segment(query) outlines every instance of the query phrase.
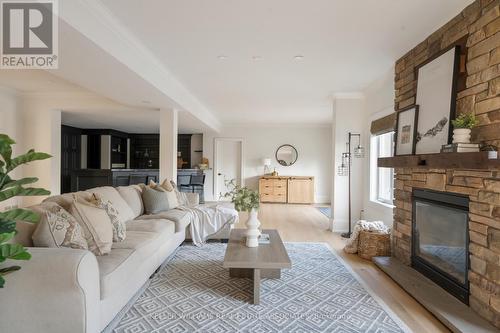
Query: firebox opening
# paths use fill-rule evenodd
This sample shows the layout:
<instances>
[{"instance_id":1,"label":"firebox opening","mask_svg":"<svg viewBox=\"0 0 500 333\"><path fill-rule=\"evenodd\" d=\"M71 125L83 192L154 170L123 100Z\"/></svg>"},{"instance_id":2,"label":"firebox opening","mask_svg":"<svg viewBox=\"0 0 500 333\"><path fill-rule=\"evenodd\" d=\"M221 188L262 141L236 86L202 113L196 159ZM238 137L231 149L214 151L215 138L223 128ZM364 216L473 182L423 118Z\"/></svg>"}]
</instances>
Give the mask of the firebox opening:
<instances>
[{"instance_id":1,"label":"firebox opening","mask_svg":"<svg viewBox=\"0 0 500 333\"><path fill-rule=\"evenodd\" d=\"M468 219L469 201L468 197L449 193L418 189L413 189L412 232L412 266L463 302L468 305L469 291L468 273L469 263L469 240Z\"/></svg>"}]
</instances>

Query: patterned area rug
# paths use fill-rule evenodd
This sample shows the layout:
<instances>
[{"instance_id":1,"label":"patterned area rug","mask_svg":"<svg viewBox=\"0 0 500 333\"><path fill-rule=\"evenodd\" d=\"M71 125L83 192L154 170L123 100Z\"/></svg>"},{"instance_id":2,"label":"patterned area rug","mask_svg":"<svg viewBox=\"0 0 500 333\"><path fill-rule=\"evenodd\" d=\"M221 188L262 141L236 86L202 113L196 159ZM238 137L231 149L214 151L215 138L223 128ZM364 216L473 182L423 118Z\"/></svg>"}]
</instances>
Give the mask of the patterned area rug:
<instances>
[{"instance_id":1,"label":"patterned area rug","mask_svg":"<svg viewBox=\"0 0 500 333\"><path fill-rule=\"evenodd\" d=\"M292 269L283 270L280 280L266 279L262 280L261 305L250 305L252 294L252 283L250 279L230 278L227 270L222 267L226 244L210 243L200 248L189 245L181 246L173 256L151 280L149 285L133 303L119 315L106 331L121 332L309 332L410 332L396 316L374 299L360 283L353 274L325 244L311 243L287 243L286 247L292 262Z\"/></svg>"},{"instance_id":2,"label":"patterned area rug","mask_svg":"<svg viewBox=\"0 0 500 333\"><path fill-rule=\"evenodd\" d=\"M331 207L316 207L320 212L326 216L326 217L331 218Z\"/></svg>"}]
</instances>

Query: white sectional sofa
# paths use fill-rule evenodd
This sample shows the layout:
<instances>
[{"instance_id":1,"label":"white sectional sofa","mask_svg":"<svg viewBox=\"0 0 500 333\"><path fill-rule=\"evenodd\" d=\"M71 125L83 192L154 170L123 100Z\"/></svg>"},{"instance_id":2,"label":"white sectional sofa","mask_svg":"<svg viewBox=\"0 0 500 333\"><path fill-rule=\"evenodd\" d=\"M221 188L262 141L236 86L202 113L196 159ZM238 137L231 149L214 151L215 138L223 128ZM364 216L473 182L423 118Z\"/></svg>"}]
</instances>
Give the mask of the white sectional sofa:
<instances>
[{"instance_id":1,"label":"white sectional sofa","mask_svg":"<svg viewBox=\"0 0 500 333\"><path fill-rule=\"evenodd\" d=\"M27 332L70 332L74 333L85 332L93 333L102 331L159 267L185 239L186 228L189 224L186 213L175 209L159 214L160 218L144 215L141 191L138 185L118 188L107 187L92 189L87 192L98 192L113 203L116 208L132 212L130 219L126 224L126 240L114 243L110 253L103 256L96 256L89 251L66 248L28 248L33 258L27 262L22 261L16 262L22 269L9 275L4 289L0 289L0 332ZM31 235L37 226L19 222L16 240L26 246L32 246ZM54 201L64 207L72 199L72 195L64 195L51 197L45 200ZM197 200L193 196L189 200Z\"/></svg>"}]
</instances>

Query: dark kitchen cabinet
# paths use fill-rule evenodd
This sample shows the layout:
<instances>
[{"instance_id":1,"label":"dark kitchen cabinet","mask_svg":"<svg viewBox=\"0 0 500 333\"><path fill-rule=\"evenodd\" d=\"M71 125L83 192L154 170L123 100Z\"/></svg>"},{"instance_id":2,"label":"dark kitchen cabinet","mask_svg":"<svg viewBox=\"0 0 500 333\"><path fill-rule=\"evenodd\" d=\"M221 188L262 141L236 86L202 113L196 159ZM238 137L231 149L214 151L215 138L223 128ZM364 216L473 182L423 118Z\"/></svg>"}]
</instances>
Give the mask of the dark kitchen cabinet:
<instances>
[{"instance_id":1,"label":"dark kitchen cabinet","mask_svg":"<svg viewBox=\"0 0 500 333\"><path fill-rule=\"evenodd\" d=\"M61 193L66 193L71 192L71 173L72 171L81 169L81 138L82 130L74 127L62 125L61 130Z\"/></svg>"}]
</instances>

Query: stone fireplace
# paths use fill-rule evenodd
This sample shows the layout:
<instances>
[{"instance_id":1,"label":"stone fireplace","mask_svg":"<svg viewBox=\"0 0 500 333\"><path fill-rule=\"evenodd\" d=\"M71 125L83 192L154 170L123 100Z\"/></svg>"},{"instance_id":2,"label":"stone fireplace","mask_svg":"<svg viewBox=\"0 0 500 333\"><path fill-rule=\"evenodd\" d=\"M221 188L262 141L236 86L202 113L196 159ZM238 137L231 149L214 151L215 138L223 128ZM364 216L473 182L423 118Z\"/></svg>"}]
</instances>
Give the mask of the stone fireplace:
<instances>
[{"instance_id":1,"label":"stone fireplace","mask_svg":"<svg viewBox=\"0 0 500 333\"><path fill-rule=\"evenodd\" d=\"M487 161L484 155L477 153L464 162L465 155L455 155L439 154L423 156L410 156L389 166L395 168L395 195L394 221L392 235L392 256L422 272L465 303L469 305L478 314L500 328L500 163ZM473 141L500 148L500 8L498 0L476 0L455 17L405 54L395 63L395 111L401 110L416 103L417 69L419 65L437 56L444 50L454 45L460 45L460 68L457 79L456 113L473 112L480 123L473 131ZM431 201L415 200L415 195L421 194L425 193L444 194L463 198L462 205L452 205L454 209L446 210L449 206L443 205L425 206ZM426 217L415 221L414 214ZM449 237L440 239L440 234Z\"/></svg>"},{"instance_id":2,"label":"stone fireplace","mask_svg":"<svg viewBox=\"0 0 500 333\"><path fill-rule=\"evenodd\" d=\"M461 295L469 295L469 304L475 311L500 328L500 170L472 170L409 168L395 168L395 196L394 223L392 235L393 256L422 272L422 262L412 260L415 248L424 246L424 260L434 245L443 247L443 244L436 243L435 238L447 230L450 224L454 224L453 237L446 242L445 247L453 248L455 255L463 248L468 252L468 275L460 276L458 267L452 274L448 265L441 270L449 272L444 284L438 283L458 298L462 298L454 291L447 289L446 284L449 280L462 281L469 290ZM433 212L433 218L439 225L434 236L430 235L423 241L420 237L420 244L414 244L415 236L412 232L417 228L420 233L429 231L427 226L414 225L413 215L421 208L414 206L414 193L421 194L422 189L434 194L456 195L463 200L455 207L453 219L442 219L444 213L452 214L441 209ZM468 200L467 226L458 225L466 210L459 208ZM450 253L436 258L438 262ZM461 234L464 228L469 232L465 235ZM459 265L460 259L456 259L455 264ZM436 282L439 277L430 278ZM466 297L461 299L466 303ZM434 248L435 253L439 248Z\"/></svg>"}]
</instances>

